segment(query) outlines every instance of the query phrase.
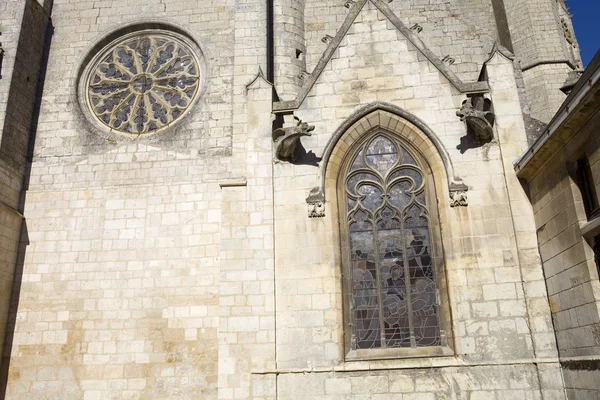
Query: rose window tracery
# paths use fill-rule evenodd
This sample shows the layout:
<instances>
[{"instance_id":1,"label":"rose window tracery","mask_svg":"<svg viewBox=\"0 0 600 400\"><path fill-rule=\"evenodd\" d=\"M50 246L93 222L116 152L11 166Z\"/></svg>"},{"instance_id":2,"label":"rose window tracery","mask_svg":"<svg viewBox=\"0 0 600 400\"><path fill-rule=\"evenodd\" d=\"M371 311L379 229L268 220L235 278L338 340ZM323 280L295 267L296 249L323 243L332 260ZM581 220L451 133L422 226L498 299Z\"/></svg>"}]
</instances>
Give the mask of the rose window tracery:
<instances>
[{"instance_id":1,"label":"rose window tracery","mask_svg":"<svg viewBox=\"0 0 600 400\"><path fill-rule=\"evenodd\" d=\"M200 68L198 60L190 47L181 40L170 34L150 33L142 32L110 46L101 55L91 69L86 85L88 104L96 118L103 124L112 130L126 133L139 134L154 132L177 121L194 102L199 94L200 86Z\"/></svg>"}]
</instances>

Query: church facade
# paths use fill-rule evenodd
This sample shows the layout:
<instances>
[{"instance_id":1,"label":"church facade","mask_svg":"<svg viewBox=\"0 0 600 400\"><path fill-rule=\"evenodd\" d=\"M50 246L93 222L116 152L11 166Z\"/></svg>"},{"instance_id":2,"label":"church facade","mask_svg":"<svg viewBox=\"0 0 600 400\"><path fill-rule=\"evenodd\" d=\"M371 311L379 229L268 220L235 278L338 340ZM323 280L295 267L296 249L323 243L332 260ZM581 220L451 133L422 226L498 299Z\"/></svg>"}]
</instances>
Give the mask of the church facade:
<instances>
[{"instance_id":1,"label":"church facade","mask_svg":"<svg viewBox=\"0 0 600 400\"><path fill-rule=\"evenodd\" d=\"M576 322L592 337L564 360L561 346L582 337L555 330L558 309L549 295L537 234L539 218L512 164L541 136L578 76L581 62L567 7L562 0L203 0L136 0L124 2L81 0L9 0L0 4L1 55L0 102L0 339L4 342L1 377L7 399L454 399L586 399L598 393L577 381L597 363L599 286L592 275L586 315Z\"/></svg>"}]
</instances>

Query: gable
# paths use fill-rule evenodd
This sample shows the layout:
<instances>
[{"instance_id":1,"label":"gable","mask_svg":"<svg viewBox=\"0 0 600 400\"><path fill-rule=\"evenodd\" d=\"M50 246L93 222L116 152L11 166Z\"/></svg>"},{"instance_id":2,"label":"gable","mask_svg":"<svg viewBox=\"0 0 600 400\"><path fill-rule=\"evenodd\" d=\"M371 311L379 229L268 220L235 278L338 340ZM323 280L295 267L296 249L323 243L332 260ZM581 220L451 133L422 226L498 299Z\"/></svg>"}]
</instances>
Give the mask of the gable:
<instances>
[{"instance_id":1,"label":"gable","mask_svg":"<svg viewBox=\"0 0 600 400\"><path fill-rule=\"evenodd\" d=\"M273 111L282 111L298 108L319 80L324 72L347 64L349 68L361 68L368 65L384 68L398 69L390 61L401 52L405 50L415 55L419 61L427 61L428 70L440 74L461 93L476 93L487 92L489 88L486 82L463 83L438 57L429 50L416 34L406 27L385 3L375 0L360 0L355 3L335 37L331 38L329 44L320 61L305 82L300 92L295 100L275 103ZM388 62L385 67L380 62L384 56ZM373 54L373 58L366 57L369 52ZM369 72L364 71L362 73L368 76Z\"/></svg>"}]
</instances>

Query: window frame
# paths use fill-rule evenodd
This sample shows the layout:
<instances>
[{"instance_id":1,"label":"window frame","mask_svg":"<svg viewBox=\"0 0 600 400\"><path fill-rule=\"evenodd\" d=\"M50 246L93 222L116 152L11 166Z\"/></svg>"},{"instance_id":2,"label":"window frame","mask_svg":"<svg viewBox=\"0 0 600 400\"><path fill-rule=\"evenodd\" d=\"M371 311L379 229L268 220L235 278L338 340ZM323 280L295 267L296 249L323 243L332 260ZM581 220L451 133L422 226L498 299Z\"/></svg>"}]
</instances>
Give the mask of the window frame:
<instances>
[{"instance_id":1,"label":"window frame","mask_svg":"<svg viewBox=\"0 0 600 400\"><path fill-rule=\"evenodd\" d=\"M576 160L576 183L581 195L587 220L589 221L599 216L600 214L600 205L599 203L589 159L586 154L584 156Z\"/></svg>"},{"instance_id":2,"label":"window frame","mask_svg":"<svg viewBox=\"0 0 600 400\"><path fill-rule=\"evenodd\" d=\"M351 145L344 155L336 179L336 192L339 223L339 236L342 285L344 332L344 352L346 361L455 356L454 345L454 338L449 298L447 273L444 260L444 255L440 224L439 203L437 199L435 181L432 168L417 148L400 135L381 126L375 126L369 130ZM354 319L352 308L353 301L352 292L352 275L350 255L350 233L347 221L347 205L346 180L354 159L363 148L376 137L380 135L403 147L414 159L423 173L426 187L425 192L429 215L430 249L431 262L434 270L438 316L441 343L439 346L400 348L357 349L355 340Z\"/></svg>"}]
</instances>

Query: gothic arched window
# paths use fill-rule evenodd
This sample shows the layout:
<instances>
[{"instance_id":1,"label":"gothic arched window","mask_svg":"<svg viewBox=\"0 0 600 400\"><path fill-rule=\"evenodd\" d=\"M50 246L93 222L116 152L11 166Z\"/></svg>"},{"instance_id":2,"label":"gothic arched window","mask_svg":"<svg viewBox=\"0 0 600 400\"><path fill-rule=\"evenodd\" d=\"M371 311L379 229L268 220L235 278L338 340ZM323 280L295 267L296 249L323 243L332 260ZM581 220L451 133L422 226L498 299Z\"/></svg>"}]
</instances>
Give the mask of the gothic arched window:
<instances>
[{"instance_id":1,"label":"gothic arched window","mask_svg":"<svg viewBox=\"0 0 600 400\"><path fill-rule=\"evenodd\" d=\"M436 253L441 253L441 242L433 236L432 222L437 216L433 181L429 167L408 147L391 135L380 130L349 153L338 180L344 271L345 317L347 321L346 342L350 350L365 354L364 349L391 349L393 355L417 355L416 349L435 348L441 349L445 344L445 324L440 305L439 287L442 278L436 265Z\"/></svg>"}]
</instances>

